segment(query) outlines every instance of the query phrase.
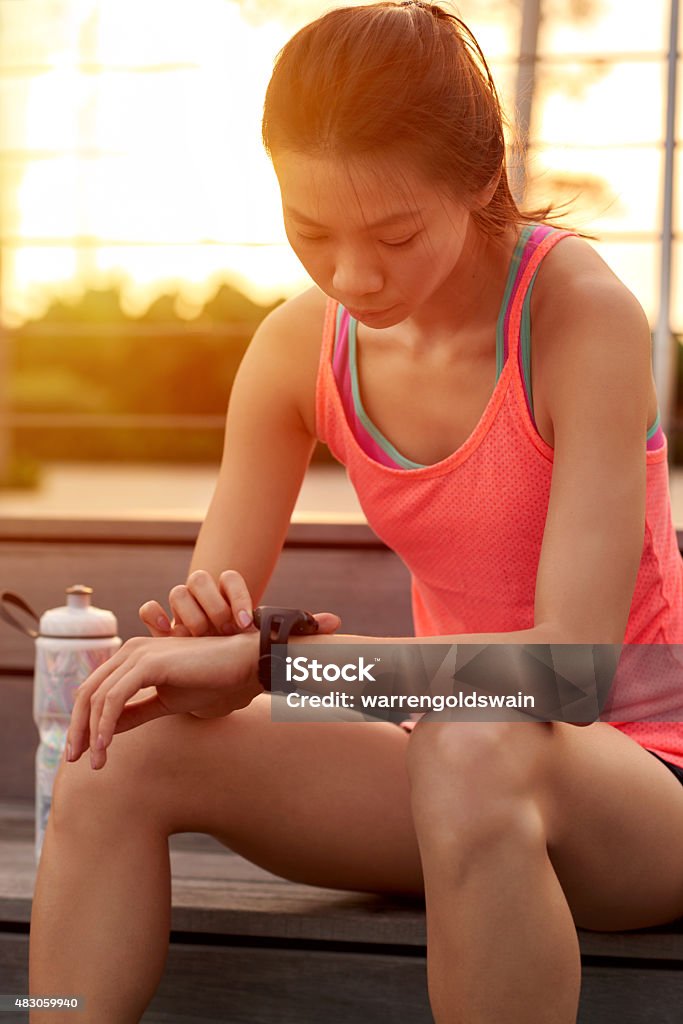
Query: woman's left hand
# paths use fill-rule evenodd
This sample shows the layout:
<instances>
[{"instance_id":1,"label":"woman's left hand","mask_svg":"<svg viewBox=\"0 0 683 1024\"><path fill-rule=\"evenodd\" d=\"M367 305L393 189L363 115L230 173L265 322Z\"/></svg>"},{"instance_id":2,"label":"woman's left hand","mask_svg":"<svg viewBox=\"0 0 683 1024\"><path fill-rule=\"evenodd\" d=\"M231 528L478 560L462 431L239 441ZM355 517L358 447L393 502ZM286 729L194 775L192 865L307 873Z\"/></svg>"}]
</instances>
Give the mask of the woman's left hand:
<instances>
[{"instance_id":1,"label":"woman's left hand","mask_svg":"<svg viewBox=\"0 0 683 1024\"><path fill-rule=\"evenodd\" d=\"M248 705L262 689L256 678L259 636L256 632L232 637L181 637L151 638L137 637L129 640L78 687L66 741L70 745L74 762L90 745L92 767L103 767L106 762L106 750L115 733L122 732L162 716L189 712L200 718L222 717ZM152 686L156 688L156 694L127 704L140 690Z\"/></svg>"}]
</instances>

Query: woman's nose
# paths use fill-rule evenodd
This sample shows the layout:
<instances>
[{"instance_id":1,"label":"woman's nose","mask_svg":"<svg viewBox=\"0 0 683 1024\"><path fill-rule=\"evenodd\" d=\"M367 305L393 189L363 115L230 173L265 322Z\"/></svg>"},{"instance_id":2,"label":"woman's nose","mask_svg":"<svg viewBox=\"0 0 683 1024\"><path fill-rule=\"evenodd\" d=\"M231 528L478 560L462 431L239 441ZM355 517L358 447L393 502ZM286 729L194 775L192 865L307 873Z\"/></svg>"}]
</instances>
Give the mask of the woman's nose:
<instances>
[{"instance_id":1,"label":"woman's nose","mask_svg":"<svg viewBox=\"0 0 683 1024\"><path fill-rule=\"evenodd\" d=\"M342 295L349 300L356 300L368 295L380 292L384 286L383 275L378 267L370 261L357 258L348 257L336 259L333 277L333 286L337 294Z\"/></svg>"}]
</instances>

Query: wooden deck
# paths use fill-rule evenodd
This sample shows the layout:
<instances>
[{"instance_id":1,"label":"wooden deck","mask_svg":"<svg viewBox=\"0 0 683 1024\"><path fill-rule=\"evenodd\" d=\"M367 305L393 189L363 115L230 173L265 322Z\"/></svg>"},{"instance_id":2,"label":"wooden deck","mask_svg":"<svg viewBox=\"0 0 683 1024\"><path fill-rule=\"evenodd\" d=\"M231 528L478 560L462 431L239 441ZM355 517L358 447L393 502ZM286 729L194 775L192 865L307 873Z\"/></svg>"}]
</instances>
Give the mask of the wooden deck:
<instances>
[{"instance_id":1,"label":"wooden deck","mask_svg":"<svg viewBox=\"0 0 683 1024\"><path fill-rule=\"evenodd\" d=\"M427 997L424 905L419 901L291 884L249 863L208 836L188 833L171 837L172 917L168 959L163 980L142 1024L352 1024L428 1024L432 1020ZM197 524L141 523L98 524L17 522L0 525L0 589L17 589L40 609L60 603L65 585L82 581L94 586L96 603L118 611L123 637L137 633L136 606L151 596L161 596L186 573ZM28 935L35 871L33 855L33 765L38 737L31 716L32 646L0 623L0 684L3 689L3 714L0 718L0 995L27 993ZM293 528L266 599L340 611L346 631L390 635L411 627L405 568L365 527L298 527ZM683 1011L683 920L668 926L623 933L578 932L584 966L579 1024L681 1024ZM9 1012L1 1015L0 1024L25 1023L28 1015ZM97 1016L74 1014L74 1020L98 1021Z\"/></svg>"},{"instance_id":2,"label":"wooden deck","mask_svg":"<svg viewBox=\"0 0 683 1024\"><path fill-rule=\"evenodd\" d=\"M352 1021L429 1023L432 1019L427 1002L424 907L422 901L324 889L287 882L251 864L207 836L187 832L169 839L172 880L171 936L165 976L142 1024L202 1024L206 1022L288 1022L348 1024ZM613 934L579 931L584 971L581 1024L596 1022L680 1024L683 1001L683 921L668 927ZM0 802L0 993L25 993L29 925L35 873L33 861L33 808L30 803ZM2 1022L26 1021L26 1014L3 1015Z\"/></svg>"},{"instance_id":3,"label":"wooden deck","mask_svg":"<svg viewBox=\"0 0 683 1024\"><path fill-rule=\"evenodd\" d=\"M430 1021L426 996L424 907L420 900L388 900L378 895L330 890L287 882L237 856L209 836L186 832L169 840L172 877L171 939L165 980L143 1021L309 1021L386 1020L386 1007L398 998L408 1017L396 1016L393 1020ZM35 868L33 861L34 818L31 803L0 802L0 904L3 922L0 928L0 992L26 992L25 968ZM355 990L345 1010L339 991L353 974ZM366 1002L377 1011L366 1013Z\"/></svg>"}]
</instances>

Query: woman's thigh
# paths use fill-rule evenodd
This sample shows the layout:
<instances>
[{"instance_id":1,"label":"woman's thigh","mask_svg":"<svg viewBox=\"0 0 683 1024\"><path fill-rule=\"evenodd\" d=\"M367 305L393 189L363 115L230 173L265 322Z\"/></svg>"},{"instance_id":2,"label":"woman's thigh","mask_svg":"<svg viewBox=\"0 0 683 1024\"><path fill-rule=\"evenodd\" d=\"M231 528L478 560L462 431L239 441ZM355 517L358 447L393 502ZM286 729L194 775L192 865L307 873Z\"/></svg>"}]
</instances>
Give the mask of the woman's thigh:
<instances>
[{"instance_id":1,"label":"woman's thigh","mask_svg":"<svg viewBox=\"0 0 683 1024\"><path fill-rule=\"evenodd\" d=\"M632 739L605 722L582 728L556 724L553 756L546 760L541 785L544 799L549 855L578 926L599 930L613 930L644 927L671 920L683 914L683 786L666 766Z\"/></svg>"},{"instance_id":2,"label":"woman's thigh","mask_svg":"<svg viewBox=\"0 0 683 1024\"><path fill-rule=\"evenodd\" d=\"M57 817L76 816L86 800L103 815L112 802L125 811L129 827L136 827L132 804L136 799L143 815L166 833L204 832L265 869L294 881L334 888L422 894L423 886L419 851L412 821L406 759L409 736L392 723L359 721L279 722L271 720L270 694L257 697L249 706L223 718L199 719L189 714L169 716L113 736L104 768L93 772L86 754L73 764L63 764L56 781L53 810Z\"/></svg>"}]
</instances>

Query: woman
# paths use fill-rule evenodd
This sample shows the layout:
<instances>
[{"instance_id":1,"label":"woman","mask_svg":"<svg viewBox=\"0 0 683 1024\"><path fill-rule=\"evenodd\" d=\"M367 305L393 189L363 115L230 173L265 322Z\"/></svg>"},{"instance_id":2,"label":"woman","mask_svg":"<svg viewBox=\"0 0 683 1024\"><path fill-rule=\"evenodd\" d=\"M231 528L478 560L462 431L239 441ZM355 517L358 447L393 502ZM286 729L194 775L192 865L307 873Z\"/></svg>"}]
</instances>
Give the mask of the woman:
<instances>
[{"instance_id":1,"label":"woman","mask_svg":"<svg viewBox=\"0 0 683 1024\"><path fill-rule=\"evenodd\" d=\"M188 581L170 592L173 626L156 600L140 610L154 637L132 641L81 686L69 731L70 761L59 769L36 887L31 934L31 989L82 992L98 1022L138 1020L164 973L170 914L168 835L200 830L280 876L329 888L426 894L429 995L436 1022L568 1024L576 1019L581 976L576 926L601 930L640 928L683 915L683 727L669 723L470 722L366 723L276 723L256 673L259 640L251 618L277 562L300 484L318 438L345 464L371 525L410 568L416 635L440 643L683 644L683 569L671 520L666 452L651 369L649 324L638 302L584 239L549 223L551 209L519 211L508 189L501 110L486 63L464 23L435 4L389 2L332 11L298 32L280 54L266 96L262 134L281 188L287 238L316 285L266 316L253 338L232 391L219 482L196 546ZM319 613L320 635L303 638L310 645L358 641L337 635L338 617ZM125 705L140 688L154 685L153 697Z\"/></svg>"}]
</instances>

